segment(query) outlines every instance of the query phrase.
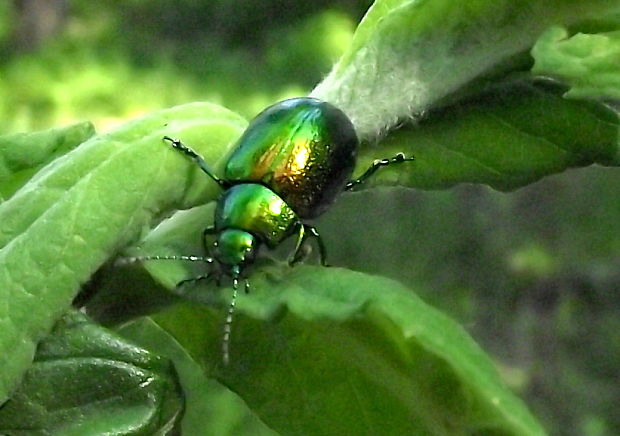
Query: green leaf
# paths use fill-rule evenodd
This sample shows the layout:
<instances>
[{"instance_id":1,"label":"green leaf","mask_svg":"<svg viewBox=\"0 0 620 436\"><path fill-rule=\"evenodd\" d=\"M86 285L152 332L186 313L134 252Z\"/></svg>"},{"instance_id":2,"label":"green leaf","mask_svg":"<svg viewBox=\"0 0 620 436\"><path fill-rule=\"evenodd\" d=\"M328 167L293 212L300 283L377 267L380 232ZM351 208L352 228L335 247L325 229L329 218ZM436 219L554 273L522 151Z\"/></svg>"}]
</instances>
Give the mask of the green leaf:
<instances>
[{"instance_id":1,"label":"green leaf","mask_svg":"<svg viewBox=\"0 0 620 436\"><path fill-rule=\"evenodd\" d=\"M586 166L595 163L612 166L620 165L620 121L617 113L606 106L595 102L573 101L562 98L563 89L551 83L530 83L524 82L498 87L472 100L430 113L427 119L414 126L408 126L394 132L383 141L380 149L368 147L362 150L359 166L363 167L376 158L392 156L399 152L414 155L416 162L395 166L379 171L367 186L394 184L426 189L446 188L462 182L486 184L496 189L507 191L527 185L543 177L574 167Z\"/></svg>"},{"instance_id":2,"label":"green leaf","mask_svg":"<svg viewBox=\"0 0 620 436\"><path fill-rule=\"evenodd\" d=\"M558 78L570 85L570 90L566 93L567 97L590 99L620 99L620 31L615 31L597 34L587 34L579 33L569 37L568 31L561 27L553 27L544 34L532 49L532 55L535 59L535 64L532 70L535 74L551 76Z\"/></svg>"},{"instance_id":3,"label":"green leaf","mask_svg":"<svg viewBox=\"0 0 620 436\"><path fill-rule=\"evenodd\" d=\"M266 436L275 434L258 419L238 396L213 379L208 378L200 365L191 358L178 342L149 318L142 318L120 326L118 332L124 337L151 350L156 350L158 354L164 356L173 361L178 373L186 399L186 409L181 424L182 436L210 436L243 435Z\"/></svg>"},{"instance_id":4,"label":"green leaf","mask_svg":"<svg viewBox=\"0 0 620 436\"><path fill-rule=\"evenodd\" d=\"M239 297L237 315L233 327L231 365L221 367L221 318L210 309L196 305L181 305L153 317L163 328L170 332L203 368L241 395L251 408L271 427L284 434L421 434L436 435L495 434L532 435L545 433L522 403L504 386L491 362L467 334L455 322L425 304L408 289L392 280L340 269L303 266L292 269L285 269L285 273L255 274L251 276L252 293Z\"/></svg>"},{"instance_id":5,"label":"green leaf","mask_svg":"<svg viewBox=\"0 0 620 436\"><path fill-rule=\"evenodd\" d=\"M60 434L64 435L97 436L102 434L134 436L160 434L171 434L177 426L183 410L183 394L178 383L176 372L171 362L131 343L95 324L77 312L70 312L55 327L51 335L40 343L35 361L24 377L19 389L0 409L0 433L13 436L27 436Z\"/></svg>"},{"instance_id":6,"label":"green leaf","mask_svg":"<svg viewBox=\"0 0 620 436\"><path fill-rule=\"evenodd\" d=\"M447 95L457 91L518 53L529 49L546 28L555 24L568 24L620 10L620 3L612 0L521 0L478 0L465 3L448 0L376 0L356 30L352 45L321 84L312 92L312 96L331 102L348 114L362 139L371 139L396 124L398 120L418 116Z\"/></svg>"},{"instance_id":7,"label":"green leaf","mask_svg":"<svg viewBox=\"0 0 620 436\"><path fill-rule=\"evenodd\" d=\"M95 134L94 127L90 122L83 122L66 127L56 128L38 132L16 134L0 136L0 200L8 198L28 180L38 168L69 151Z\"/></svg>"},{"instance_id":8,"label":"green leaf","mask_svg":"<svg viewBox=\"0 0 620 436\"><path fill-rule=\"evenodd\" d=\"M545 434L522 403L504 386L490 361L467 334L453 321L425 304L408 289L392 280L341 269L304 266L292 268L262 257L249 277L250 293L239 296L233 330L230 367L222 368L222 322L230 297L230 282L220 289L214 284L174 288L178 281L204 273L206 269L194 269L194 263L151 261L145 265L159 282L196 303L179 305L152 317L156 322L172 335L209 376L214 376L240 395L255 413L271 428L284 434L466 434L492 432L519 435ZM201 254L201 230L212 220L213 208L210 204L180 212L163 222L140 243L140 248L131 254Z\"/></svg>"},{"instance_id":9,"label":"green leaf","mask_svg":"<svg viewBox=\"0 0 620 436\"><path fill-rule=\"evenodd\" d=\"M45 167L7 201L0 205L0 323L0 403L6 399L32 361L36 343L43 338L55 322L67 309L80 286L115 252L138 238L141 231L161 213L175 207L187 207L214 197L217 189L192 163L169 147L161 138L165 135L181 137L213 162L224 156L227 148L247 123L237 115L215 105L195 103L164 110L127 124L108 134L94 137Z\"/></svg>"}]
</instances>

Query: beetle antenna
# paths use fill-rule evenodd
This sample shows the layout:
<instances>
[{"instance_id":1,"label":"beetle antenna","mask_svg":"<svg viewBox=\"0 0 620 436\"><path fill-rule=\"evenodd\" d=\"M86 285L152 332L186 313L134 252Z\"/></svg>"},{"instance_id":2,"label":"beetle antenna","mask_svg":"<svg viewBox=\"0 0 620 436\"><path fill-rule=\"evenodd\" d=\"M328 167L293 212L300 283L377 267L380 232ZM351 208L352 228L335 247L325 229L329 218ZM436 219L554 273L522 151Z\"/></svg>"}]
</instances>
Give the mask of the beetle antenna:
<instances>
[{"instance_id":1,"label":"beetle antenna","mask_svg":"<svg viewBox=\"0 0 620 436\"><path fill-rule=\"evenodd\" d=\"M200 262L213 263L213 258L209 257L202 256L184 255L171 255L167 256L154 255L152 256L136 256L122 257L117 259L114 263L115 266L122 266L134 263L147 261L154 260L180 260L196 262Z\"/></svg>"},{"instance_id":2,"label":"beetle antenna","mask_svg":"<svg viewBox=\"0 0 620 436\"><path fill-rule=\"evenodd\" d=\"M229 351L230 338L232 325L233 317L235 311L237 294L238 294L239 268L238 265L233 268L233 291L224 326L224 331L222 343L222 352L223 362L226 367L229 363L230 358Z\"/></svg>"},{"instance_id":3,"label":"beetle antenna","mask_svg":"<svg viewBox=\"0 0 620 436\"><path fill-rule=\"evenodd\" d=\"M228 365L230 360L229 348L233 317L236 306L236 300L238 292L239 273L239 267L235 266L233 269L233 292L224 326L224 332L222 344L222 353L224 365ZM249 283L246 279L245 284L245 293L248 294L250 287Z\"/></svg>"}]
</instances>

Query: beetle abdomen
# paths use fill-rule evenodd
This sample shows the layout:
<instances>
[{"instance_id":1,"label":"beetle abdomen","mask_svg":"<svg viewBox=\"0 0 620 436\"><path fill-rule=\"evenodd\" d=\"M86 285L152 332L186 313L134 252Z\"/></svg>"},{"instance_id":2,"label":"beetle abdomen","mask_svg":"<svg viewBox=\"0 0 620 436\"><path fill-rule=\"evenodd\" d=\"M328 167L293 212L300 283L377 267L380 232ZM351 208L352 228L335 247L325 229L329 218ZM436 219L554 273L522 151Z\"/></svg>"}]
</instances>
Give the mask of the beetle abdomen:
<instances>
[{"instance_id":1,"label":"beetle abdomen","mask_svg":"<svg viewBox=\"0 0 620 436\"><path fill-rule=\"evenodd\" d=\"M278 103L268 108L256 117L237 143L237 147L229 159L225 171L225 179L231 182L254 182L264 184L280 196L296 213L300 218L311 218L320 215L334 200L351 176L355 164L358 142L353 126L345 114L331 104L310 98L295 98Z\"/></svg>"}]
</instances>

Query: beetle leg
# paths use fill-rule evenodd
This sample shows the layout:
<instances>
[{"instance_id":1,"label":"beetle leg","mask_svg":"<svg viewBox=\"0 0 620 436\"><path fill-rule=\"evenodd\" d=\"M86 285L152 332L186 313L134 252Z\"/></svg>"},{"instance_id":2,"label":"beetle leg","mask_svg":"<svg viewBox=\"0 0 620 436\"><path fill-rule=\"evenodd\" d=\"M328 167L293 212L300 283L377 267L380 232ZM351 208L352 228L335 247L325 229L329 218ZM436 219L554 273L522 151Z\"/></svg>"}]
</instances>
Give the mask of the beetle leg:
<instances>
[{"instance_id":1,"label":"beetle leg","mask_svg":"<svg viewBox=\"0 0 620 436\"><path fill-rule=\"evenodd\" d=\"M298 263L302 261L306 257L301 251L304 242L306 238L305 230L305 226L300 222L298 225L298 229L297 240L294 251L292 257L288 260L289 266L293 266Z\"/></svg>"},{"instance_id":2,"label":"beetle leg","mask_svg":"<svg viewBox=\"0 0 620 436\"><path fill-rule=\"evenodd\" d=\"M184 287L189 284L194 284L198 282L203 280L207 280L211 278L213 274L212 272L208 272L210 273L200 275L192 278L186 279L183 280L177 283L176 288L177 289Z\"/></svg>"},{"instance_id":3,"label":"beetle leg","mask_svg":"<svg viewBox=\"0 0 620 436\"><path fill-rule=\"evenodd\" d=\"M344 190L347 191L354 189L358 185L363 183L367 181L379 168L387 166L391 164L399 164L404 162L413 161L416 159L413 156L409 157L405 157L404 153L398 153L397 155L391 158L382 159L378 159L374 161L370 167L358 178L350 181L346 184Z\"/></svg>"},{"instance_id":4,"label":"beetle leg","mask_svg":"<svg viewBox=\"0 0 620 436\"><path fill-rule=\"evenodd\" d=\"M213 279L215 280L218 286L220 286L221 274L217 271L212 270L207 273L199 275L198 276L182 280L175 285L175 291L179 291L180 289L190 285L192 286L202 281L207 281ZM178 292L181 294L183 292Z\"/></svg>"},{"instance_id":5,"label":"beetle leg","mask_svg":"<svg viewBox=\"0 0 620 436\"><path fill-rule=\"evenodd\" d=\"M193 159L194 161L201 169L204 172L210 177L224 189L226 189L229 187L229 183L218 177L209 167L202 157L190 148L183 144L180 140L176 139L166 136L162 138L167 141L171 144L174 149L178 150Z\"/></svg>"},{"instance_id":6,"label":"beetle leg","mask_svg":"<svg viewBox=\"0 0 620 436\"><path fill-rule=\"evenodd\" d=\"M316 238L319 249L320 262L322 266L328 266L326 259L326 248L320 235L316 228L312 226L300 223L299 226L298 237L294 253L292 257L289 261L289 265L293 266L298 263L304 260L306 253L302 249L306 241L310 237Z\"/></svg>"},{"instance_id":7,"label":"beetle leg","mask_svg":"<svg viewBox=\"0 0 620 436\"><path fill-rule=\"evenodd\" d=\"M322 266L330 266L327 262L326 255L326 249L322 239L319 233L315 227L311 226L307 226L307 230L309 231L310 235L314 237L317 241L317 242L319 249L320 258L320 262Z\"/></svg>"}]
</instances>

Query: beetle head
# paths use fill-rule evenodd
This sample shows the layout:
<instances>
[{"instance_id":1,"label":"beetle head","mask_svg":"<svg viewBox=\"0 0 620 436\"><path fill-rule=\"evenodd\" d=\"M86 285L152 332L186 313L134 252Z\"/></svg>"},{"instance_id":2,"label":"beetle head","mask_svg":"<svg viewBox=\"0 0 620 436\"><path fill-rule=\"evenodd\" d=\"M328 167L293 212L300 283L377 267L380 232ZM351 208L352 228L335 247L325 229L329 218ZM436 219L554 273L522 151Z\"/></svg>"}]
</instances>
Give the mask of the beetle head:
<instances>
[{"instance_id":1,"label":"beetle head","mask_svg":"<svg viewBox=\"0 0 620 436\"><path fill-rule=\"evenodd\" d=\"M251 233L237 229L227 229L220 232L214 245L215 249L214 254L217 261L221 264L228 266L235 266L240 267L249 264L253 262L258 248L259 242Z\"/></svg>"}]
</instances>

